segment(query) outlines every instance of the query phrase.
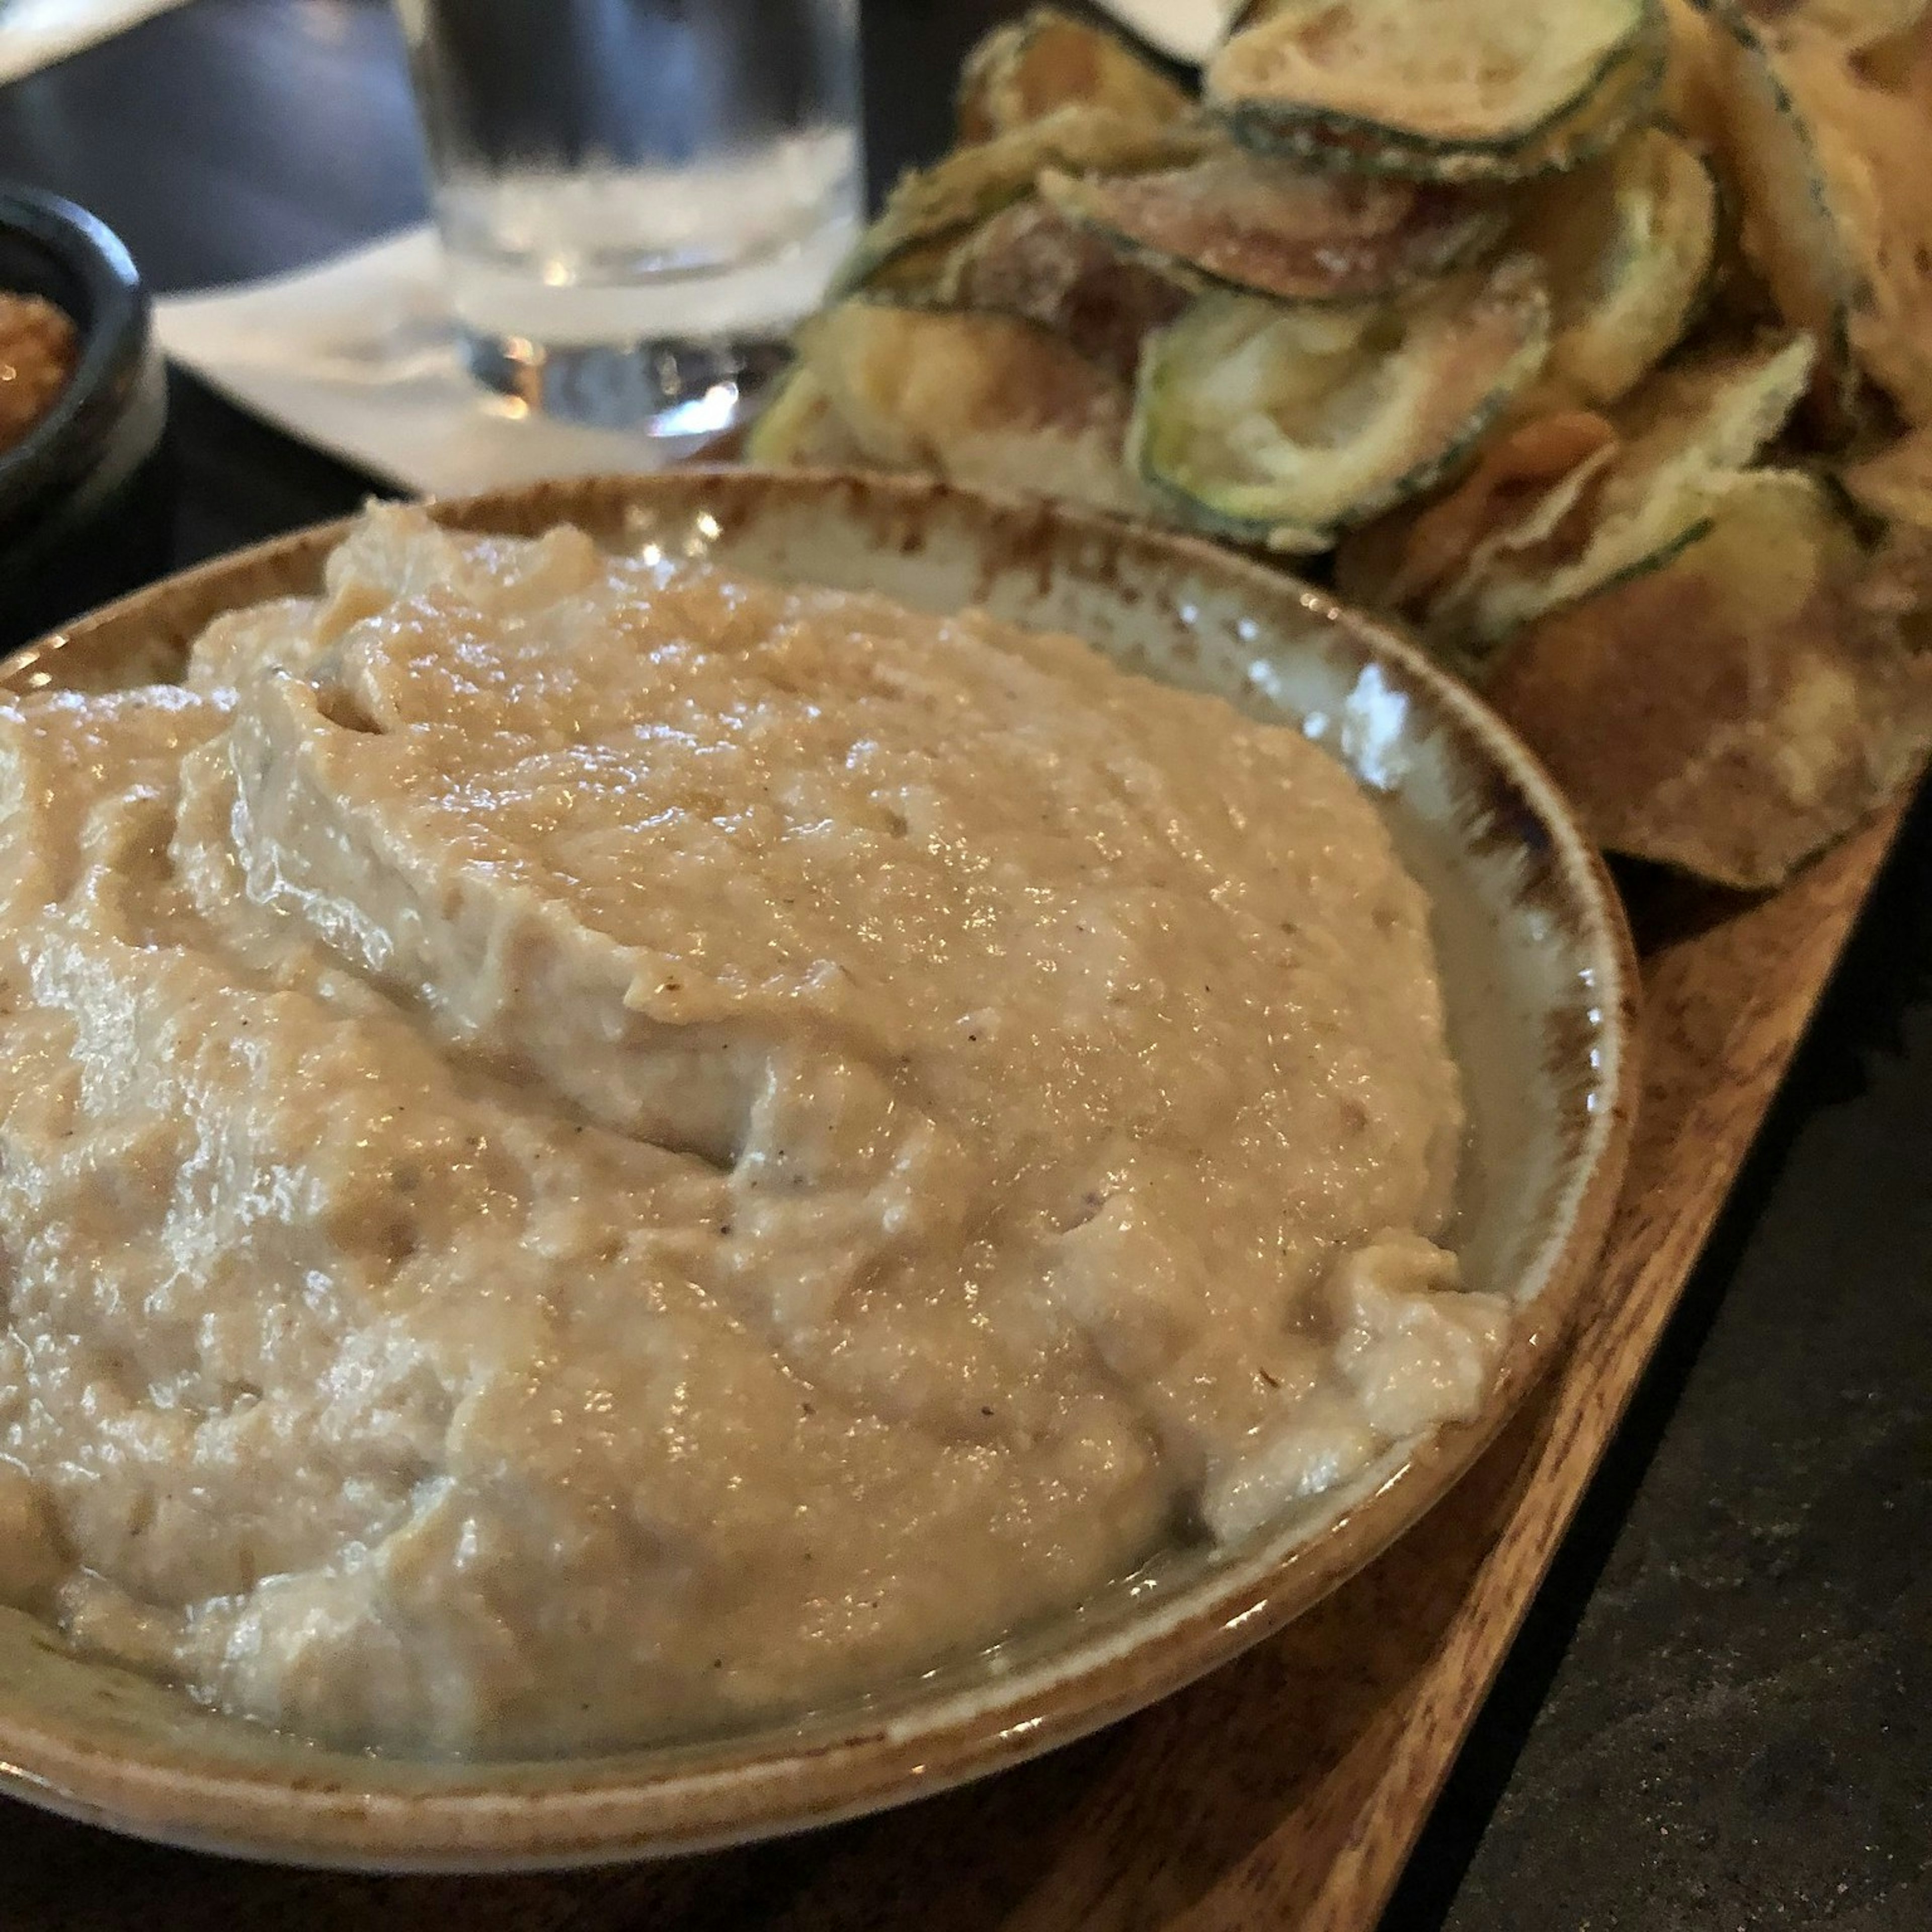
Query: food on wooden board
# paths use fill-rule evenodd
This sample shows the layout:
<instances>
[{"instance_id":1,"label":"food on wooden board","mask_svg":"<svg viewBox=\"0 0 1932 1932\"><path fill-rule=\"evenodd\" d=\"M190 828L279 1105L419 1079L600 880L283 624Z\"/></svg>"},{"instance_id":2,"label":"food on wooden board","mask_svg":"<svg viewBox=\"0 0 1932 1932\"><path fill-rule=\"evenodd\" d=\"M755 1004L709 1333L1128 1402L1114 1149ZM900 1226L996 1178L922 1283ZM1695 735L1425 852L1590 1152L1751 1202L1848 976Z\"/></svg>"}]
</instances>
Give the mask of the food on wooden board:
<instances>
[{"instance_id":1,"label":"food on wooden board","mask_svg":"<svg viewBox=\"0 0 1932 1932\"><path fill-rule=\"evenodd\" d=\"M1123 38L1046 8L994 33L967 63L956 151L902 182L846 268L832 307L800 331L801 364L749 446L764 460L886 464L1076 500L1300 560L1349 596L1414 625L1425 644L1478 685L1536 691L1517 722L1575 783L1593 738L1580 675L1554 676L1552 643L1682 609L1768 551L1754 532L1832 530L1829 588L1804 602L1809 650L1867 694L1909 658L1922 572L1900 563L1932 526L1932 462L1908 434L1932 411L1932 19L1916 0L1593 0L1545 8L1506 0L1258 0L1238 12L1193 101ZM1843 831L1932 740L1922 706L1903 701L1892 725L1864 698L1836 712L1860 738L1863 779L1819 781L1809 806L1768 814L1762 850L1749 863L1729 848L1716 787L1725 772L1752 795L1735 748L1632 810L1592 810L1600 838L1730 881L1768 883ZM1669 756L1719 731L1709 686L1674 679L1627 716ZM1754 757L1799 715L1777 706L1751 716ZM1893 628L1877 650L1849 577L1873 590ZM1648 638L1631 645L1630 674L1644 676ZM1758 610L1744 586L1720 609Z\"/></svg>"}]
</instances>

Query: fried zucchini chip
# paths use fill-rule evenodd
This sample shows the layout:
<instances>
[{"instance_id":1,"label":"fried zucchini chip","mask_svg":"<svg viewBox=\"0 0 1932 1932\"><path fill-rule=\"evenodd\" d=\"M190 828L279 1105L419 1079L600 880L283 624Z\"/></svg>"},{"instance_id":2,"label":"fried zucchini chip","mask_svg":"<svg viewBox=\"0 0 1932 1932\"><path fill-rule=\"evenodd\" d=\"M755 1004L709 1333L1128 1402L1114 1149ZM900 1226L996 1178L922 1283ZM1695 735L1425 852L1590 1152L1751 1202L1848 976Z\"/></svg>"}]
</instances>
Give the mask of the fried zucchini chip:
<instances>
[{"instance_id":1,"label":"fried zucchini chip","mask_svg":"<svg viewBox=\"0 0 1932 1932\"><path fill-rule=\"evenodd\" d=\"M1126 117L1109 109L1076 104L1060 107L1040 118L952 152L929 168L908 172L896 183L878 218L867 228L833 278L828 300L881 286L880 274L930 244L956 242L992 214L1031 194L1042 169L1114 173L1185 165L1209 150L1214 138L1207 130L1190 124L1150 123Z\"/></svg>"},{"instance_id":2,"label":"fried zucchini chip","mask_svg":"<svg viewBox=\"0 0 1932 1932\"><path fill-rule=\"evenodd\" d=\"M1589 168L1535 184L1513 231L1512 242L1544 261L1552 300L1552 344L1534 401L1545 410L1571 404L1598 408L1625 395L1678 344L1695 314L1712 272L1719 227L1718 184L1707 163L1682 140L1655 127L1638 129Z\"/></svg>"},{"instance_id":3,"label":"fried zucchini chip","mask_svg":"<svg viewBox=\"0 0 1932 1932\"><path fill-rule=\"evenodd\" d=\"M976 232L970 225L946 230L933 238L914 243L891 254L864 275L862 292L870 296L910 304L939 302L950 276L956 251Z\"/></svg>"},{"instance_id":4,"label":"fried zucchini chip","mask_svg":"<svg viewBox=\"0 0 1932 1932\"><path fill-rule=\"evenodd\" d=\"M1808 28L1815 28L1852 53L1864 52L1906 34L1918 25L1927 10L1927 0L1800 0L1794 16ZM1760 5L1751 9L1773 18L1785 9Z\"/></svg>"},{"instance_id":5,"label":"fried zucchini chip","mask_svg":"<svg viewBox=\"0 0 1932 1932\"><path fill-rule=\"evenodd\" d=\"M1707 9L1715 30L1705 43L1701 126L1724 161L1741 212L1744 252L1768 286L1779 312L1791 327L1807 332L1818 346L1819 405L1830 423L1841 425L1852 407L1849 324L1859 284L1811 134L1760 32L1738 8L1726 1Z\"/></svg>"},{"instance_id":6,"label":"fried zucchini chip","mask_svg":"<svg viewBox=\"0 0 1932 1932\"><path fill-rule=\"evenodd\" d=\"M1430 488L1469 457L1540 367L1548 344L1548 300L1534 264L1520 256L1435 285L1418 299L1355 308L1286 307L1251 297L1218 293L1201 296L1174 325L1150 338L1142 360L1130 447L1132 462L1156 499L1194 527L1288 552L1308 554L1331 548L1341 532Z\"/></svg>"},{"instance_id":7,"label":"fried zucchini chip","mask_svg":"<svg viewBox=\"0 0 1932 1932\"><path fill-rule=\"evenodd\" d=\"M1128 120L1157 126L1178 120L1190 112L1194 104L1186 93L1116 35L1053 8L1041 7L986 35L968 54L962 71L956 98L956 134L961 143L976 142L1038 122L1060 109L1070 106L1102 109Z\"/></svg>"},{"instance_id":8,"label":"fried zucchini chip","mask_svg":"<svg viewBox=\"0 0 1932 1932\"><path fill-rule=\"evenodd\" d=\"M1844 324L1850 357L1914 424L1932 424L1932 178L1926 164L1932 137L1932 35L1918 31L1898 45L1891 61L1855 57L1829 34L1798 20L1766 36L1787 94L1806 123L1822 178L1823 199L1848 273L1850 294Z\"/></svg>"},{"instance_id":9,"label":"fried zucchini chip","mask_svg":"<svg viewBox=\"0 0 1932 1932\"><path fill-rule=\"evenodd\" d=\"M1501 208L1463 189L1317 172L1292 161L1232 150L1212 155L1184 169L1082 179L1050 170L1041 176L1041 193L1065 214L1103 237L1116 249L1198 288L1218 286L1291 302L1359 302L1393 294L1466 262L1500 236L1506 221Z\"/></svg>"},{"instance_id":10,"label":"fried zucchini chip","mask_svg":"<svg viewBox=\"0 0 1932 1932\"><path fill-rule=\"evenodd\" d=\"M1768 284L1782 316L1813 334L1821 346L1817 407L1821 428L1841 435L1854 420L1859 369L1887 392L1911 422L1932 422L1932 186L1924 164L1928 121L1932 121L1932 45L1918 32L1862 52L1803 11L1774 21L1754 22L1734 0L1704 0L1714 26L1706 58L1702 122L1717 144L1742 212L1744 250Z\"/></svg>"},{"instance_id":11,"label":"fried zucchini chip","mask_svg":"<svg viewBox=\"0 0 1932 1932\"><path fill-rule=\"evenodd\" d=\"M1720 146L1714 118L1721 109L1715 74L1718 29L1702 8L1703 0L1662 0L1669 52L1660 104L1663 121L1708 152L1715 152Z\"/></svg>"},{"instance_id":12,"label":"fried zucchini chip","mask_svg":"<svg viewBox=\"0 0 1932 1932\"><path fill-rule=\"evenodd\" d=\"M806 367L795 364L764 405L746 436L745 458L748 463L777 466L842 466L864 462L866 453L842 423L824 386Z\"/></svg>"},{"instance_id":13,"label":"fried zucchini chip","mask_svg":"<svg viewBox=\"0 0 1932 1932\"><path fill-rule=\"evenodd\" d=\"M1126 387L1045 328L1015 316L902 307L862 297L822 312L801 326L796 339L806 367L868 460L886 466L925 471L965 484L1055 496L1121 512L1142 508L1142 497L1121 458L1130 405Z\"/></svg>"},{"instance_id":14,"label":"fried zucchini chip","mask_svg":"<svg viewBox=\"0 0 1932 1932\"><path fill-rule=\"evenodd\" d=\"M1118 254L1099 237L1071 222L1045 201L1032 200L1015 205L991 218L955 250L939 293L942 305L1021 316L1052 331L1087 358L1130 383L1134 378L1142 344L1149 333L1174 321L1187 305L1188 292L1158 272Z\"/></svg>"},{"instance_id":15,"label":"fried zucchini chip","mask_svg":"<svg viewBox=\"0 0 1932 1932\"><path fill-rule=\"evenodd\" d=\"M1665 36L1657 0L1570 0L1564 5L1532 5L1511 0L1251 0L1205 73L1204 98L1244 144L1340 169L1424 179L1514 179L1574 166L1605 148L1649 110L1661 86Z\"/></svg>"},{"instance_id":16,"label":"fried zucchini chip","mask_svg":"<svg viewBox=\"0 0 1932 1932\"><path fill-rule=\"evenodd\" d=\"M1932 532L1932 429L1919 429L1899 437L1884 449L1840 469L1838 479L1855 502L1870 514Z\"/></svg>"},{"instance_id":17,"label":"fried zucchini chip","mask_svg":"<svg viewBox=\"0 0 1932 1932\"><path fill-rule=\"evenodd\" d=\"M1519 551L1540 544L1548 568L1576 554L1595 506L1583 484L1602 475L1616 453L1618 440L1615 427L1601 416L1580 410L1528 418L1486 443L1470 472L1448 492L1426 504L1408 506L1349 534L1336 550L1336 584L1343 596L1419 620L1484 547L1498 538L1514 538ZM1550 528L1538 529L1532 513L1552 501L1556 485L1576 478Z\"/></svg>"},{"instance_id":18,"label":"fried zucchini chip","mask_svg":"<svg viewBox=\"0 0 1932 1932\"><path fill-rule=\"evenodd\" d=\"M1918 558L1868 559L1817 482L1798 472L1767 470L1732 477L1714 502L1708 532L1674 560L1544 617L1519 640L1490 690L1490 699L1540 754L1594 836L1608 849L1660 862L1735 888L1769 889L1856 824L1916 770L1932 738L1932 658L1924 622L1928 572Z\"/></svg>"},{"instance_id":19,"label":"fried zucchini chip","mask_svg":"<svg viewBox=\"0 0 1932 1932\"><path fill-rule=\"evenodd\" d=\"M1478 674L1503 643L1522 626L1558 607L1591 596L1625 576L1655 568L1704 532L1712 498L1778 434L1807 388L1814 352L1805 337L1766 348L1714 350L1655 376L1616 413L1620 447L1600 477L1580 465L1530 507L1518 524L1498 531L1478 547L1459 579L1430 605L1425 620L1432 643ZM1550 538L1576 526L1572 520L1587 490L1594 498L1580 532L1552 556Z\"/></svg>"}]
</instances>

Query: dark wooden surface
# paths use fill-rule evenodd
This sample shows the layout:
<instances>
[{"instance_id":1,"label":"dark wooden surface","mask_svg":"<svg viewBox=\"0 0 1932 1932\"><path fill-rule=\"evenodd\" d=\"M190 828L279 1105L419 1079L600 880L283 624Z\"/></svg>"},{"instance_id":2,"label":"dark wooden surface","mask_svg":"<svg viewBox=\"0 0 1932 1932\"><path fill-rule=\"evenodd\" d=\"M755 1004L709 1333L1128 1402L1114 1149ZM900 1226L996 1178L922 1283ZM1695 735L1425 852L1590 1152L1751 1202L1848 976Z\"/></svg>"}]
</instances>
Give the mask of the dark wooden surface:
<instances>
[{"instance_id":1,"label":"dark wooden surface","mask_svg":"<svg viewBox=\"0 0 1932 1932\"><path fill-rule=\"evenodd\" d=\"M1756 1926L1916 1932L1932 1925L1932 808L1915 811L1768 1127L1390 1906L1384 1931L1720 1932ZM192 0L194 4L0 92L0 172L74 194L117 226L158 289L185 288L289 268L418 216L422 175L391 16L376 0ZM250 421L188 380L176 382L172 559L179 563L353 506L367 480ZM943 139L946 89L960 51L988 21L1016 10L1000 0L872 0L866 13L868 130L875 183ZM53 1928L98 1853L94 1834L0 1809L0 1928ZM236 1924L218 1867L162 1854L129 1864L126 1924ZM338 1893L340 1923L397 1923L400 1900L379 1880ZM575 1920L538 1887L518 1928ZM917 1923L881 1900L878 1923ZM744 1922L721 1899L718 1925Z\"/></svg>"}]
</instances>

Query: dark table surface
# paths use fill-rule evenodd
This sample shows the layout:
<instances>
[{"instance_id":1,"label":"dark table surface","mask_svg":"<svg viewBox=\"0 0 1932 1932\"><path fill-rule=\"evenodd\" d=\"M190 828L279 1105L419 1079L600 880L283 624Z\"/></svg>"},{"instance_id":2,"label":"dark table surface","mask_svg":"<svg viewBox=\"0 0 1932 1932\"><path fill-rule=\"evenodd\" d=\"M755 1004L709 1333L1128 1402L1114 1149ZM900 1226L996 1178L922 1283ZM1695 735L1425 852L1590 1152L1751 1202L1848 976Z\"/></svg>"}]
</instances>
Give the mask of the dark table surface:
<instances>
[{"instance_id":1,"label":"dark table surface","mask_svg":"<svg viewBox=\"0 0 1932 1932\"><path fill-rule=\"evenodd\" d=\"M1914 815L1679 1313L1426 1830L1386 1919L1385 1932L1442 1926L1456 1932L1730 1932L1754 1927L1926 1932L1932 1922L1932 806ZM424 180L392 16L380 0L198 0L0 92L0 172L71 194L117 227L158 291L197 287L295 267L421 218ZM354 507L370 484L176 377L172 400L178 476L170 548L176 566ZM1011 0L869 0L865 20L870 167L874 187L945 141L948 89L961 52ZM8 1818L0 1800L0 1928L57 1924L60 1870L87 1859L85 1828ZM199 1928L196 1858L158 1851L140 1872L142 1922Z\"/></svg>"}]
</instances>

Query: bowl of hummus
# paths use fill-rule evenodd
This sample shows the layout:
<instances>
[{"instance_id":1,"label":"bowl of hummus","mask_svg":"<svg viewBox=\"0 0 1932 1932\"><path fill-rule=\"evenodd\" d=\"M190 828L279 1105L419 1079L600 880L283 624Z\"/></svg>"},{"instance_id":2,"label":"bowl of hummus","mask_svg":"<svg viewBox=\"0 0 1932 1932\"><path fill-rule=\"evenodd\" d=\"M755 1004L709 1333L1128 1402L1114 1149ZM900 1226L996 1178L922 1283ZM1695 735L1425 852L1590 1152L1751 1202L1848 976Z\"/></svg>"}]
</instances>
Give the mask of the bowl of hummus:
<instances>
[{"instance_id":1,"label":"bowl of hummus","mask_svg":"<svg viewBox=\"0 0 1932 1932\"><path fill-rule=\"evenodd\" d=\"M1186 539L910 478L723 470L543 486L461 504L382 507L161 584L10 662L0 718L1 969L0 1786L35 1802L174 1842L314 1862L420 1869L560 1864L694 1848L849 1816L996 1768L1135 1709L1276 1628L1385 1546L1466 1467L1541 1370L1576 1312L1618 1181L1628 1125L1633 965L1614 894L1547 780L1499 724L1400 640L1277 573Z\"/></svg>"}]
</instances>

